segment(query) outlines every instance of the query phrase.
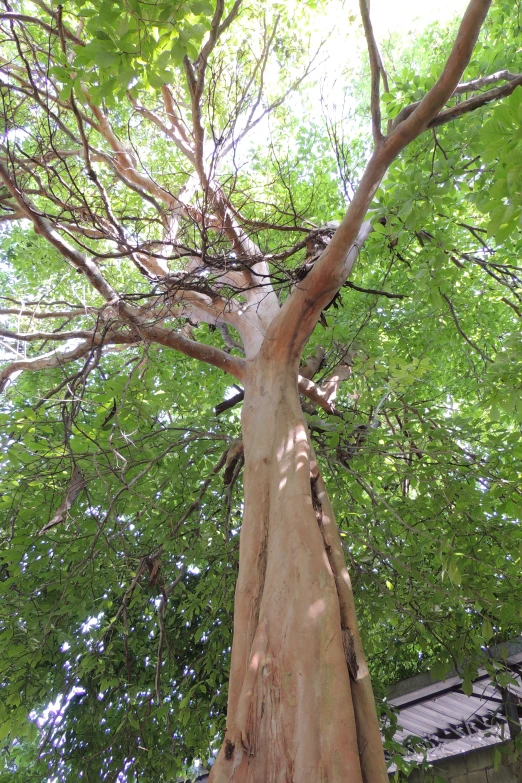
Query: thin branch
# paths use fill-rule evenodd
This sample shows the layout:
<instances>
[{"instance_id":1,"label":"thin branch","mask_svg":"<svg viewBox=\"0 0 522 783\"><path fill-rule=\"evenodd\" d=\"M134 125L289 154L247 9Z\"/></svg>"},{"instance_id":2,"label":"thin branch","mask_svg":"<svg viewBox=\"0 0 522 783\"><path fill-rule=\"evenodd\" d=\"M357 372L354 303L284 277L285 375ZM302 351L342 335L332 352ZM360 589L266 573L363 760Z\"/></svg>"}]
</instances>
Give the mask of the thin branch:
<instances>
[{"instance_id":1,"label":"thin branch","mask_svg":"<svg viewBox=\"0 0 522 783\"><path fill-rule=\"evenodd\" d=\"M109 284L101 274L96 264L63 240L52 228L46 219L42 217L19 191L10 178L8 170L4 164L0 162L0 176L19 205L33 222L36 231L52 244L78 269L84 273L91 284L119 313L122 320L133 325L143 339L162 344L180 351L189 356L199 359L229 372L235 377L242 381L244 364L244 360L229 355L219 349L191 340L176 332L147 324L146 320L140 312L126 303Z\"/></svg>"},{"instance_id":2,"label":"thin branch","mask_svg":"<svg viewBox=\"0 0 522 783\"><path fill-rule=\"evenodd\" d=\"M54 28L50 25L41 19L24 14L11 12L0 13L0 20L13 21L18 21L38 25L51 35L59 36L59 32L58 28ZM65 37L76 45L85 46L85 43L73 33L64 27L64 33Z\"/></svg>"},{"instance_id":3,"label":"thin branch","mask_svg":"<svg viewBox=\"0 0 522 783\"><path fill-rule=\"evenodd\" d=\"M350 281L347 281L344 286L363 293L379 296L383 296L390 299L404 299L409 297L405 294L398 294L380 290L375 289L371 289L365 288L358 286Z\"/></svg>"},{"instance_id":4,"label":"thin branch","mask_svg":"<svg viewBox=\"0 0 522 783\"><path fill-rule=\"evenodd\" d=\"M308 64L303 74L290 85L280 97L276 99L264 109L260 115L253 121L253 114L259 103L260 97L256 102L253 111L251 111L245 127L236 138L231 140L228 145L223 148L220 152L220 157L224 157L236 147L246 136L249 132L259 124L262 120L285 102L287 97L298 88L311 72L313 63L319 52L319 49Z\"/></svg>"},{"instance_id":5,"label":"thin branch","mask_svg":"<svg viewBox=\"0 0 522 783\"><path fill-rule=\"evenodd\" d=\"M522 318L522 312L520 308L505 297L502 297L502 301L508 305L515 311L518 316L518 317Z\"/></svg>"},{"instance_id":6,"label":"thin branch","mask_svg":"<svg viewBox=\"0 0 522 783\"><path fill-rule=\"evenodd\" d=\"M26 342L33 342L41 340L57 340L62 341L72 339L77 339L94 340L96 333L88 330L83 330L64 332L44 332L20 333L0 328L0 336L10 339Z\"/></svg>"},{"instance_id":7,"label":"thin branch","mask_svg":"<svg viewBox=\"0 0 522 783\"><path fill-rule=\"evenodd\" d=\"M234 340L229 331L228 326L225 322L224 324L219 324L218 328L222 336L224 342L227 348L231 350L235 349L243 352L244 350L243 346L238 342Z\"/></svg>"},{"instance_id":8,"label":"thin branch","mask_svg":"<svg viewBox=\"0 0 522 783\"><path fill-rule=\"evenodd\" d=\"M484 360L493 364L493 360L482 351L466 334L462 328L457 317L455 310L451 301L447 295L441 292L441 295L448 305L451 314L455 324L459 333L463 338Z\"/></svg>"},{"instance_id":9,"label":"thin branch","mask_svg":"<svg viewBox=\"0 0 522 783\"><path fill-rule=\"evenodd\" d=\"M78 269L83 272L91 284L102 296L105 300L110 301L117 299L117 295L115 291L105 279L94 262L86 257L69 244L55 231L47 220L39 213L35 209L12 181L6 166L0 161L0 177L25 214L33 223L36 232L43 236L66 258Z\"/></svg>"},{"instance_id":10,"label":"thin branch","mask_svg":"<svg viewBox=\"0 0 522 783\"><path fill-rule=\"evenodd\" d=\"M50 521L43 526L38 532L38 536L43 536L48 530L65 521L72 505L81 492L87 485L86 481L80 469L75 465L67 490L65 498L56 511Z\"/></svg>"},{"instance_id":11,"label":"thin branch","mask_svg":"<svg viewBox=\"0 0 522 783\"><path fill-rule=\"evenodd\" d=\"M510 95L521 82L522 74L514 74L506 70L503 70L490 75L457 85L452 95L460 94L474 91L484 86L495 83L499 81L508 81L507 85L487 91L446 110L447 113L463 106L467 107L465 111L470 111L481 106L490 101ZM403 108L399 114L393 121L394 128L412 114L415 109L419 106L421 101L417 101ZM431 128L449 121L449 118L439 122L439 118L445 116L445 112L440 112L442 113L433 119L430 124Z\"/></svg>"},{"instance_id":12,"label":"thin branch","mask_svg":"<svg viewBox=\"0 0 522 783\"><path fill-rule=\"evenodd\" d=\"M512 94L516 87L522 85L522 74L521 74L507 84L492 90L482 93L445 110L439 113L429 124L429 128L434 128L456 119L489 103L507 97Z\"/></svg>"},{"instance_id":13,"label":"thin branch","mask_svg":"<svg viewBox=\"0 0 522 783\"><path fill-rule=\"evenodd\" d=\"M368 0L360 0L359 4L369 55L371 74L371 105L372 131L375 147L378 147L383 141L383 137L381 125L380 91L381 61L370 17Z\"/></svg>"},{"instance_id":14,"label":"thin branch","mask_svg":"<svg viewBox=\"0 0 522 783\"><path fill-rule=\"evenodd\" d=\"M131 98L131 102L136 111L148 119L153 123L169 138L174 142L177 147L186 157L190 162L194 163L194 152L192 148L180 134L178 129L179 125L172 122L173 115L167 114L171 120L171 127L168 127L156 113L151 110L144 107L136 100Z\"/></svg>"}]
</instances>

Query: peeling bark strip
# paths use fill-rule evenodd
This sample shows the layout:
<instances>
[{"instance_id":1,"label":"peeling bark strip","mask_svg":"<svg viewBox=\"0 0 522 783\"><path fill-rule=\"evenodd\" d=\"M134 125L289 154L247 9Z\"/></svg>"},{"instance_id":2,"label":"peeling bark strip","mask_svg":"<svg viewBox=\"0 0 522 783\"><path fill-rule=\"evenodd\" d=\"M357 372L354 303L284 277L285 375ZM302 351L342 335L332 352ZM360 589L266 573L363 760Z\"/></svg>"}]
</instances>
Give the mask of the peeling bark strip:
<instances>
[{"instance_id":1,"label":"peeling bark strip","mask_svg":"<svg viewBox=\"0 0 522 783\"><path fill-rule=\"evenodd\" d=\"M350 661L352 658L350 651L352 645L358 668L352 667L351 692L354 706L358 746L364 783L386 783L388 779L382 748L379 725L377 720L374 697L366 659L360 637L350 577L347 570L339 532L335 520L332 507L315 459L312 459L311 470L317 476L316 489L322 507L323 519L323 534L330 549L330 560L337 588L342 628L350 629L351 637L348 641ZM374 752L378 746L380 753Z\"/></svg>"},{"instance_id":2,"label":"peeling bark strip","mask_svg":"<svg viewBox=\"0 0 522 783\"><path fill-rule=\"evenodd\" d=\"M65 498L49 522L39 531L38 535L42 537L48 530L65 521L68 513L74 501L86 486L86 481L80 469L75 465L70 481Z\"/></svg>"},{"instance_id":3,"label":"peeling bark strip","mask_svg":"<svg viewBox=\"0 0 522 783\"><path fill-rule=\"evenodd\" d=\"M333 573L335 569L335 563L332 556L332 548L328 543L322 527L323 519L322 505L317 490L317 484L319 477L319 473L310 472L310 481L312 502L318 524L323 538L324 548ZM350 675L353 680L357 680L358 668L357 656L355 650L353 634L343 621L341 617L341 626L343 645L347 667ZM336 587L339 595L339 590L336 583Z\"/></svg>"}]
</instances>

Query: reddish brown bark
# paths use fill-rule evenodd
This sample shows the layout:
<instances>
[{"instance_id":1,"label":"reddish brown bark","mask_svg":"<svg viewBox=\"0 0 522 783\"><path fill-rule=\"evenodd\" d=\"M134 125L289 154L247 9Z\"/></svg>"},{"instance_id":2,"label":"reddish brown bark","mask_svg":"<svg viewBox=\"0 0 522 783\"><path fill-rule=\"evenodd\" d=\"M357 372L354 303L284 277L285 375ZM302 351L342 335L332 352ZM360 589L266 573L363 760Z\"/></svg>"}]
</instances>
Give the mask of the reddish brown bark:
<instances>
[{"instance_id":1,"label":"reddish brown bark","mask_svg":"<svg viewBox=\"0 0 522 783\"><path fill-rule=\"evenodd\" d=\"M357 659L359 645L357 631L347 624L356 622L347 575L329 503L315 465L297 391L297 368L291 369L265 348L246 370L243 427L245 454L245 504L240 550L240 569L237 583L227 729L224 742L211 774L212 783L308 783L312 782L347 783L379 783L387 778L373 701L363 658ZM362 771L371 741L372 777ZM358 698L359 685L371 701ZM353 693L360 702L354 712Z\"/></svg>"}]
</instances>

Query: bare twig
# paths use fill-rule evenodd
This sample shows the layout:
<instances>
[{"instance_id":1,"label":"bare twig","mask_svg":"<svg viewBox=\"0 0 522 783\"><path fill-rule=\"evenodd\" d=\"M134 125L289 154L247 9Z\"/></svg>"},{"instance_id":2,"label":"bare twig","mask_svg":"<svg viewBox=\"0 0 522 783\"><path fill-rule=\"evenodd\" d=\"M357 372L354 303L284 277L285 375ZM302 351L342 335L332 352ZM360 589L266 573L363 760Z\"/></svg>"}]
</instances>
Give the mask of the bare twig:
<instances>
[{"instance_id":1,"label":"bare twig","mask_svg":"<svg viewBox=\"0 0 522 783\"><path fill-rule=\"evenodd\" d=\"M451 301L447 295L441 292L441 295L448 305L451 314L455 324L459 333L468 344L486 361L491 363L494 361L482 351L466 334L462 328L457 317L454 307Z\"/></svg>"}]
</instances>

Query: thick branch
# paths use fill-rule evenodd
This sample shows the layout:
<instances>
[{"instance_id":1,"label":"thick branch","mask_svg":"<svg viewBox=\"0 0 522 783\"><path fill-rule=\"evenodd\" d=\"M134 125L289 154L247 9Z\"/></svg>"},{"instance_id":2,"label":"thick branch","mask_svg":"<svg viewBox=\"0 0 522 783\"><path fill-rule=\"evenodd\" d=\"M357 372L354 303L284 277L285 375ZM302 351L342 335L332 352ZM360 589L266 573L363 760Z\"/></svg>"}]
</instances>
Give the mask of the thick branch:
<instances>
[{"instance_id":1,"label":"thick branch","mask_svg":"<svg viewBox=\"0 0 522 783\"><path fill-rule=\"evenodd\" d=\"M479 34L491 5L491 0L471 0L463 17L456 40L442 73L434 86L421 101L410 117L398 126L392 135L394 143L391 147L398 146L396 155L412 140L428 127L431 121L447 102L457 87L463 73L469 62Z\"/></svg>"},{"instance_id":2,"label":"thick branch","mask_svg":"<svg viewBox=\"0 0 522 783\"><path fill-rule=\"evenodd\" d=\"M138 188L140 195L144 191L171 207L176 207L176 198L153 181L149 175L138 170L134 153L125 147L115 133L103 111L93 103L87 91L84 91L85 96L91 110L96 118L98 124L91 123L109 144L116 155L111 160L116 167L123 181L134 189Z\"/></svg>"},{"instance_id":3,"label":"thick branch","mask_svg":"<svg viewBox=\"0 0 522 783\"><path fill-rule=\"evenodd\" d=\"M298 377L298 389L300 393L316 405L320 407L327 413L331 415L340 415L331 401L332 396L330 390L324 390L308 378L300 375ZM215 408L216 416L240 403L244 398L244 392L241 388L237 394L219 404Z\"/></svg>"},{"instance_id":4,"label":"thick branch","mask_svg":"<svg viewBox=\"0 0 522 783\"><path fill-rule=\"evenodd\" d=\"M216 0L216 7L212 21L208 39L203 46L194 65L190 61L189 57L185 56L183 63L185 69L192 107L192 117L194 140L195 166L202 185L205 191L207 183L204 167L203 151L204 133L201 115L201 100L203 93L205 81L205 75L208 59L216 44L221 31L221 21L224 10L224 0Z\"/></svg>"},{"instance_id":5,"label":"thick branch","mask_svg":"<svg viewBox=\"0 0 522 783\"><path fill-rule=\"evenodd\" d=\"M340 385L343 381L347 380L351 377L352 373L351 365L353 361L353 355L349 351L346 356L339 362L322 385L321 389L330 404L333 405L338 393Z\"/></svg>"},{"instance_id":6,"label":"thick branch","mask_svg":"<svg viewBox=\"0 0 522 783\"><path fill-rule=\"evenodd\" d=\"M183 122L178 116L176 111L173 97L168 85L163 85L162 90L162 95L164 100L166 113L172 126L179 134L188 147L190 145L190 139Z\"/></svg>"},{"instance_id":7,"label":"thick branch","mask_svg":"<svg viewBox=\"0 0 522 783\"><path fill-rule=\"evenodd\" d=\"M43 340L55 340L62 341L72 339L93 339L95 336L95 332L87 330L83 330L64 332L44 332L20 333L0 328L0 336L10 339L27 342L33 342Z\"/></svg>"},{"instance_id":8,"label":"thick branch","mask_svg":"<svg viewBox=\"0 0 522 783\"><path fill-rule=\"evenodd\" d=\"M244 390L240 389L236 394L215 406L214 410L217 417L227 410L234 407L238 404L243 401L244 397Z\"/></svg>"},{"instance_id":9,"label":"thick branch","mask_svg":"<svg viewBox=\"0 0 522 783\"><path fill-rule=\"evenodd\" d=\"M15 315L18 317L27 317L33 319L64 318L69 319L80 317L92 312L98 312L97 308L86 308L81 310L46 312L38 312L21 308L0 308L0 315Z\"/></svg>"},{"instance_id":10,"label":"thick branch","mask_svg":"<svg viewBox=\"0 0 522 783\"><path fill-rule=\"evenodd\" d=\"M330 399L331 395L329 390L325 391L311 380L302 376L298 376L298 388L299 392L308 398L312 402L319 406L326 412L331 415L339 415L335 407Z\"/></svg>"},{"instance_id":11,"label":"thick branch","mask_svg":"<svg viewBox=\"0 0 522 783\"><path fill-rule=\"evenodd\" d=\"M316 374L317 374L323 363L325 358L325 351L322 347L318 347L315 354L307 359L304 365L300 366L300 374L303 378L312 380Z\"/></svg>"},{"instance_id":12,"label":"thick branch","mask_svg":"<svg viewBox=\"0 0 522 783\"><path fill-rule=\"evenodd\" d=\"M249 268L244 268L241 273L245 280L245 285L242 287L250 309L259 319L261 330L265 331L279 311L279 302L271 282L269 266L261 251L241 227L240 222L241 218L223 192L219 187L208 184L208 194L218 221L213 227L221 229L232 245L238 257Z\"/></svg>"},{"instance_id":13,"label":"thick branch","mask_svg":"<svg viewBox=\"0 0 522 783\"><path fill-rule=\"evenodd\" d=\"M327 247L306 278L297 285L269 329L266 342L276 342L287 358L297 364L303 348L314 328L322 311L349 276L359 249L371 231L369 224L362 224L372 199L390 164L409 143L424 131L453 93L469 61L492 0L471 0L460 26L456 40L441 76L419 105L405 121L398 125L375 151L367 166L359 186L341 223Z\"/></svg>"},{"instance_id":14,"label":"thick branch","mask_svg":"<svg viewBox=\"0 0 522 783\"><path fill-rule=\"evenodd\" d=\"M245 362L242 358L230 355L219 349L187 338L177 332L169 330L140 321L134 317L132 320L140 336L145 340L161 344L179 351L190 357L203 361L227 372L242 382L244 374ZM131 320L123 303L123 317L127 320Z\"/></svg>"},{"instance_id":15,"label":"thick branch","mask_svg":"<svg viewBox=\"0 0 522 783\"><path fill-rule=\"evenodd\" d=\"M499 81L510 81L519 78L520 74L511 73L507 68L484 77L480 77L476 79L461 83L457 87L454 94L458 94L462 93L471 92L481 88L495 83Z\"/></svg>"},{"instance_id":16,"label":"thick branch","mask_svg":"<svg viewBox=\"0 0 522 783\"><path fill-rule=\"evenodd\" d=\"M205 73L209 57L217 42L220 32L220 24L224 9L224 0L217 0L216 7L212 21L208 38L201 50L195 64L197 72L195 84L195 96L198 101L201 99L204 87Z\"/></svg>"}]
</instances>

